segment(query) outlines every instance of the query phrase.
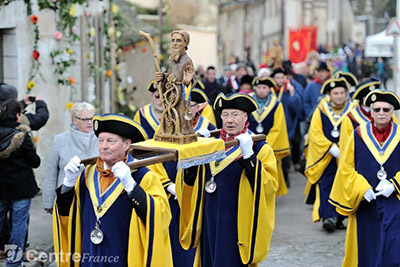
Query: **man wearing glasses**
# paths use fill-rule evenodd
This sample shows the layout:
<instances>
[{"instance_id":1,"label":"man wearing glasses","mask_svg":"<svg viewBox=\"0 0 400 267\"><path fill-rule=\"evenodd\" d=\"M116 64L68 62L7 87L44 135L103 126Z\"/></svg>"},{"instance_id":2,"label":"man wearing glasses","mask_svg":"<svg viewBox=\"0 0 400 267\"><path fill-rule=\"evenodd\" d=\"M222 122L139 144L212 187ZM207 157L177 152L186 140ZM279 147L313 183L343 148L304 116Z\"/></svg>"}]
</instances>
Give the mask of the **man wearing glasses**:
<instances>
[{"instance_id":1,"label":"man wearing glasses","mask_svg":"<svg viewBox=\"0 0 400 267\"><path fill-rule=\"evenodd\" d=\"M239 93L227 97L222 93L217 96L213 109L221 112L222 126L220 138L226 141L234 139L239 140L239 145L227 149L225 158L206 165L192 167L184 170L182 176L178 176L177 187L177 196L181 208L180 229L180 239L183 248L187 249L197 247L194 266L245 266L258 263L265 259L268 253L270 240L274 226L275 204L275 194L278 186L275 154L270 146L264 142L253 143L247 120L249 114L257 109L257 104L251 96Z\"/></svg>"},{"instance_id":2,"label":"man wearing glasses","mask_svg":"<svg viewBox=\"0 0 400 267\"><path fill-rule=\"evenodd\" d=\"M399 125L392 120L393 111L400 109L400 100L393 92L379 89L371 92L366 96L364 105L370 108L372 118L370 122L358 126L349 137L342 156L329 199L330 203L336 207L337 212L348 217L348 223L345 247L345 254L343 266L397 266L400 261L400 256L398 252L400 248L400 200L399 196L400 190L400 140Z\"/></svg>"}]
</instances>

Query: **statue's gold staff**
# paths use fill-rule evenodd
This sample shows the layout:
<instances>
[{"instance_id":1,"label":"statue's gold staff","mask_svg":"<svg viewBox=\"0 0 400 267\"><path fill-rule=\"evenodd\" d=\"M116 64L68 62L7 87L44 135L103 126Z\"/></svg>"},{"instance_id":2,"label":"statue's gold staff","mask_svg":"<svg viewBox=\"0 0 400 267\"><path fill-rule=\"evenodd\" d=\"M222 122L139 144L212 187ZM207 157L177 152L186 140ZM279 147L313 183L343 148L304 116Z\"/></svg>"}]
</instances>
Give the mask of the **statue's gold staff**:
<instances>
[{"instance_id":1,"label":"statue's gold staff","mask_svg":"<svg viewBox=\"0 0 400 267\"><path fill-rule=\"evenodd\" d=\"M140 29L139 34L139 35L147 39L152 50L155 63L156 69L157 72L161 72L161 70L159 65L158 56L155 49L153 40L150 34L142 31Z\"/></svg>"}]
</instances>

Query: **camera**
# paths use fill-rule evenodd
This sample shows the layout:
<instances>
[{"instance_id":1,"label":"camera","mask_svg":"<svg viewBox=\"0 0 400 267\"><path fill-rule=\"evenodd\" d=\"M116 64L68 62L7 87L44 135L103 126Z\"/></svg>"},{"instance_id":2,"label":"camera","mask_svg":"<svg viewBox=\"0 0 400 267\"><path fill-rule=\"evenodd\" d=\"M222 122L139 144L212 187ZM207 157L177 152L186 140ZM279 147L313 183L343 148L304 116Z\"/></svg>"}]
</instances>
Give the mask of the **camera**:
<instances>
[{"instance_id":1,"label":"camera","mask_svg":"<svg viewBox=\"0 0 400 267\"><path fill-rule=\"evenodd\" d=\"M31 103L35 102L36 98L35 96L29 96L29 101L33 102Z\"/></svg>"}]
</instances>

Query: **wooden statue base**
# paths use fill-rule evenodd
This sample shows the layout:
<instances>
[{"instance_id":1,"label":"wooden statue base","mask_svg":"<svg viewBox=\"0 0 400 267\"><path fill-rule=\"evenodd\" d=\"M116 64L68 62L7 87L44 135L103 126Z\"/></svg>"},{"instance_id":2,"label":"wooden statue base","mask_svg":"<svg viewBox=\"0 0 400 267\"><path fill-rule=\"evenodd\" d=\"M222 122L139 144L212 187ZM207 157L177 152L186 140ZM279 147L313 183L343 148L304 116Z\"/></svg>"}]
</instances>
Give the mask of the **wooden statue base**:
<instances>
[{"instance_id":1,"label":"wooden statue base","mask_svg":"<svg viewBox=\"0 0 400 267\"><path fill-rule=\"evenodd\" d=\"M169 135L165 134L157 133L154 136L154 140L156 141L173 143L178 144L187 144L192 143L197 141L197 134L193 134L178 136Z\"/></svg>"}]
</instances>

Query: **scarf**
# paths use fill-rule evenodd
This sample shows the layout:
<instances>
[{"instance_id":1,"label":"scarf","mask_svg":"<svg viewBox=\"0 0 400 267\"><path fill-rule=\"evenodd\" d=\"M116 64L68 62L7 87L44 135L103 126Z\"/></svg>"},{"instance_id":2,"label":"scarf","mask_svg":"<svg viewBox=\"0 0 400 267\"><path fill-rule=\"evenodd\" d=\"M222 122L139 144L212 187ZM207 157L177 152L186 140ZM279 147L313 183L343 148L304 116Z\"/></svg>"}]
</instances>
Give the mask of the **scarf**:
<instances>
[{"instance_id":1,"label":"scarf","mask_svg":"<svg viewBox=\"0 0 400 267\"><path fill-rule=\"evenodd\" d=\"M271 93L270 93L266 96L268 97L262 98L264 99L258 98L255 94L254 98L258 105L259 109L261 109L265 106L267 102L271 97Z\"/></svg>"},{"instance_id":2,"label":"scarf","mask_svg":"<svg viewBox=\"0 0 400 267\"><path fill-rule=\"evenodd\" d=\"M318 79L318 78L317 76L314 80L314 82L315 82L322 85L322 83L323 85L325 81L322 81ZM330 76L329 76L327 80L330 79Z\"/></svg>"},{"instance_id":3,"label":"scarf","mask_svg":"<svg viewBox=\"0 0 400 267\"><path fill-rule=\"evenodd\" d=\"M372 122L372 131L377 140L382 144L384 142L385 142L389 135L391 131L392 125L392 119L385 128L379 129L375 126L373 119L372 118L371 124Z\"/></svg>"},{"instance_id":4,"label":"scarf","mask_svg":"<svg viewBox=\"0 0 400 267\"><path fill-rule=\"evenodd\" d=\"M246 122L243 130L236 134L232 136L228 136L225 130L222 128L220 132L221 139L225 141L225 142L228 141L232 140L237 136L248 131L249 122L247 120Z\"/></svg>"},{"instance_id":5,"label":"scarf","mask_svg":"<svg viewBox=\"0 0 400 267\"><path fill-rule=\"evenodd\" d=\"M104 169L104 162L99 156L96 163L96 168L98 172L99 181L101 193L102 193L117 179L112 172L111 169ZM123 160L125 162L127 162L128 158L128 154L127 153Z\"/></svg>"}]
</instances>

